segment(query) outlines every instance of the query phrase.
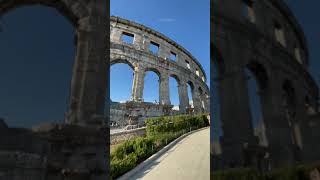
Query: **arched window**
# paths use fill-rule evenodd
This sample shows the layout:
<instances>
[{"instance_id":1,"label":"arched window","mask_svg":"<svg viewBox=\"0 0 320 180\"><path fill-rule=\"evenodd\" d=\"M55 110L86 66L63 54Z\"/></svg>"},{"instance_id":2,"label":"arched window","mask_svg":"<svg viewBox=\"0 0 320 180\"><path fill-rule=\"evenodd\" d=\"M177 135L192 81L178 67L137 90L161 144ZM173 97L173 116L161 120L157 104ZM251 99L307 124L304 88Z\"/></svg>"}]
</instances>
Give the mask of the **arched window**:
<instances>
[{"instance_id":1,"label":"arched window","mask_svg":"<svg viewBox=\"0 0 320 180\"><path fill-rule=\"evenodd\" d=\"M302 148L302 141L300 129L300 126L298 122L296 122L296 106L295 91L292 84L289 80L285 80L282 87L283 91L283 104L284 110L290 131L291 134L292 144L296 145L301 148Z\"/></svg>"},{"instance_id":2,"label":"arched window","mask_svg":"<svg viewBox=\"0 0 320 180\"><path fill-rule=\"evenodd\" d=\"M264 120L263 116L261 100L262 91L266 90L267 84L267 75L262 65L259 64L254 62L251 62L246 66L244 70L247 80L247 85L249 101L249 105L251 114L252 126L254 128L254 132L255 136L257 136L259 140L259 144L263 146L268 146L268 141L266 137L265 130Z\"/></svg>"},{"instance_id":3,"label":"arched window","mask_svg":"<svg viewBox=\"0 0 320 180\"><path fill-rule=\"evenodd\" d=\"M251 0L243 0L242 3L242 15L252 23L255 23L256 19L253 5L254 5L253 1Z\"/></svg>"},{"instance_id":4,"label":"arched window","mask_svg":"<svg viewBox=\"0 0 320 180\"><path fill-rule=\"evenodd\" d=\"M159 82L160 76L159 72L158 72L154 70L148 70L145 72L144 83L144 87L143 96L144 102L151 102L157 104L159 104L160 101L159 96Z\"/></svg>"},{"instance_id":5,"label":"arched window","mask_svg":"<svg viewBox=\"0 0 320 180\"><path fill-rule=\"evenodd\" d=\"M280 43L283 47L286 47L286 40L284 30L280 23L276 22L274 22L274 33L276 41Z\"/></svg>"},{"instance_id":6,"label":"arched window","mask_svg":"<svg viewBox=\"0 0 320 180\"><path fill-rule=\"evenodd\" d=\"M197 67L196 70L196 75L199 76L200 76L200 73Z\"/></svg>"},{"instance_id":7,"label":"arched window","mask_svg":"<svg viewBox=\"0 0 320 180\"><path fill-rule=\"evenodd\" d=\"M75 39L75 30L72 24L56 10L47 6L37 5L31 6L24 6L10 11L2 15L1 19L0 46L1 61L0 62L0 81L1 85L0 92L0 117L4 118L9 126L30 128L31 127L46 122L53 123L51 122L60 123L64 122L64 116L67 111L72 73L76 50L74 39Z\"/></svg>"},{"instance_id":8,"label":"arched window","mask_svg":"<svg viewBox=\"0 0 320 180\"><path fill-rule=\"evenodd\" d=\"M189 106L192 108L194 108L193 99L193 94L194 86L192 82L188 82L187 85L188 92Z\"/></svg>"},{"instance_id":9,"label":"arched window","mask_svg":"<svg viewBox=\"0 0 320 180\"><path fill-rule=\"evenodd\" d=\"M180 106L179 95L178 88L179 84L179 80L177 76L170 76L169 81L169 86L170 90L169 95L170 93L170 101L172 106L173 104L173 110L179 111L179 104Z\"/></svg>"},{"instance_id":10,"label":"arched window","mask_svg":"<svg viewBox=\"0 0 320 180\"><path fill-rule=\"evenodd\" d=\"M294 55L296 60L301 64L302 64L301 50L300 49L298 46L295 46L294 49Z\"/></svg>"},{"instance_id":11,"label":"arched window","mask_svg":"<svg viewBox=\"0 0 320 180\"><path fill-rule=\"evenodd\" d=\"M134 72L132 67L129 65L125 63L116 63L118 64L113 64L110 69L110 95L111 101L115 102L119 102L122 103L130 100L132 95L132 88Z\"/></svg>"}]
</instances>

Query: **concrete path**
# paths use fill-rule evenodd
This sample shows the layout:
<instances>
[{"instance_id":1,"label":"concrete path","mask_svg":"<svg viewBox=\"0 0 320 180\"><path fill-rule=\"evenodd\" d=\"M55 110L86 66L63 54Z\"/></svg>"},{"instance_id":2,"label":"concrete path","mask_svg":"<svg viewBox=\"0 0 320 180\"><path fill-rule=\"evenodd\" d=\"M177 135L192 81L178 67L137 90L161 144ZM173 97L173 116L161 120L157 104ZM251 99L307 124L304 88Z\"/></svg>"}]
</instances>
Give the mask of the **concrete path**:
<instances>
[{"instance_id":1,"label":"concrete path","mask_svg":"<svg viewBox=\"0 0 320 180\"><path fill-rule=\"evenodd\" d=\"M154 180L210 180L210 129L208 128L197 132L196 132L188 136L183 139L161 156L132 177L129 179Z\"/></svg>"}]
</instances>

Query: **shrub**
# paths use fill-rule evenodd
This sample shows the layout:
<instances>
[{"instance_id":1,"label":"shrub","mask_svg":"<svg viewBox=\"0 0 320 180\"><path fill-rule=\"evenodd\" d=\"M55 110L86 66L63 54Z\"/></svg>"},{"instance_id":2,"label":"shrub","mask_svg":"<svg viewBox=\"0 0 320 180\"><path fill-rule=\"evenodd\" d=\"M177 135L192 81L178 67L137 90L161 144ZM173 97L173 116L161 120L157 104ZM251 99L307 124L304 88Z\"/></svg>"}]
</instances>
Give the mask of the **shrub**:
<instances>
[{"instance_id":1,"label":"shrub","mask_svg":"<svg viewBox=\"0 0 320 180\"><path fill-rule=\"evenodd\" d=\"M137 137L133 139L127 140L117 146L114 150L110 155L111 162L110 166L110 178L112 179L117 178L133 168L139 163L143 161L157 151L184 133L190 130L190 128L194 129L203 127L207 125L206 121L208 121L205 115L191 116L182 115L180 116L174 116L151 118L146 120L147 130L147 137Z\"/></svg>"},{"instance_id":2,"label":"shrub","mask_svg":"<svg viewBox=\"0 0 320 180\"><path fill-rule=\"evenodd\" d=\"M122 175L136 166L137 160L137 156L133 153L132 153L128 155L125 155L123 159L112 158L111 160L110 167L110 173L111 179L114 179Z\"/></svg>"},{"instance_id":3,"label":"shrub","mask_svg":"<svg viewBox=\"0 0 320 180\"><path fill-rule=\"evenodd\" d=\"M206 115L189 116L187 115L181 115L179 116L172 116L164 117L150 118L145 120L147 127L147 135L151 136L157 134L162 133L175 132L183 130L188 131L191 129L195 129L207 126L209 125L209 123Z\"/></svg>"},{"instance_id":4,"label":"shrub","mask_svg":"<svg viewBox=\"0 0 320 180\"><path fill-rule=\"evenodd\" d=\"M127 140L122 143L116 148L112 154L118 159L123 159L125 156L134 152L133 145L134 143L134 139L130 140Z\"/></svg>"},{"instance_id":5,"label":"shrub","mask_svg":"<svg viewBox=\"0 0 320 180\"><path fill-rule=\"evenodd\" d=\"M134 153L137 155L138 159L143 160L147 157L149 157L153 152L153 147L152 149L153 143L152 139L148 138L139 137L134 140L133 150L134 148Z\"/></svg>"}]
</instances>

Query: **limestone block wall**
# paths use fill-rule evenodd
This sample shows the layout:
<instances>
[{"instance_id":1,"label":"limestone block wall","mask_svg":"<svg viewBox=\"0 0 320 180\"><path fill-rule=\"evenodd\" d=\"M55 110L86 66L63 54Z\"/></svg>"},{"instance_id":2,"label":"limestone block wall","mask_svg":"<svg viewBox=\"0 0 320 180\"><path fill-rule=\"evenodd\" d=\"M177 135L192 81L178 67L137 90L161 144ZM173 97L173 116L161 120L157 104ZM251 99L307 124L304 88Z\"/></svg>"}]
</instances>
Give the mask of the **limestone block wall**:
<instances>
[{"instance_id":1,"label":"limestone block wall","mask_svg":"<svg viewBox=\"0 0 320 180\"><path fill-rule=\"evenodd\" d=\"M131 130L129 130L112 134L110 136L110 143L111 145L116 144L117 144L123 141L128 140L135 137L140 137L138 136L142 137L146 135L146 129L144 126L143 128L139 128Z\"/></svg>"},{"instance_id":2,"label":"limestone block wall","mask_svg":"<svg viewBox=\"0 0 320 180\"><path fill-rule=\"evenodd\" d=\"M89 128L71 125L45 124L32 129L14 128L8 128L3 121L0 121L0 132L0 180L15 179L23 180L26 179L45 180L54 179L58 180L69 179L84 179L89 180L104 179L108 177L107 160L107 137L106 129L100 128Z\"/></svg>"},{"instance_id":3,"label":"limestone block wall","mask_svg":"<svg viewBox=\"0 0 320 180\"><path fill-rule=\"evenodd\" d=\"M316 136L310 133L312 128L307 123L309 118L308 109L318 109L319 89L308 71L309 58L308 47L303 31L293 14L284 1L280 0L262 0L258 1L230 0L213 0L211 5L213 8L211 16L211 50L212 54L211 59L214 71L211 75L212 86L216 84L219 97L219 107L221 116L223 135L220 140L225 167L232 166L248 166L259 167L258 161L267 161L270 168L284 167L298 162L311 160L309 155L316 144ZM245 73L245 69L249 69L253 73L258 86L258 94L260 98L265 134L268 143L267 147L260 146L258 139L254 134L254 128L251 123L251 110L249 104L249 96L247 87L248 79ZM313 156L314 160L319 160L319 156ZM257 157L259 153L266 156Z\"/></svg>"},{"instance_id":4,"label":"limestone block wall","mask_svg":"<svg viewBox=\"0 0 320 180\"><path fill-rule=\"evenodd\" d=\"M177 115L176 112L171 109L173 107L170 105L162 105L146 102L140 102L128 101L130 102L120 103L114 103L111 105L110 114L110 120L116 122L122 127L123 127L129 124L128 123L129 117L136 117L138 118L138 122L140 125L144 124L144 120L147 118L172 115Z\"/></svg>"},{"instance_id":5,"label":"limestone block wall","mask_svg":"<svg viewBox=\"0 0 320 180\"><path fill-rule=\"evenodd\" d=\"M186 50L184 48L162 34L140 24L117 17L111 17L110 30L111 47L110 52L111 57L110 64L124 63L129 65L134 70L134 77L132 91L132 96L131 100L134 102L143 102L144 75L146 71L154 71L159 77L159 105L170 105L169 84L169 77L174 77L178 83L180 106L179 105L181 113L186 113L186 109L189 108L189 101L187 93L187 84L189 84L192 90L192 99L195 112L200 113L209 111L209 89L206 83L206 76L199 62ZM154 52L149 49L151 45L158 46L158 51ZM128 36L132 38L131 42L124 41L123 38ZM171 60L175 58L170 58L170 54L174 54L176 60Z\"/></svg>"}]
</instances>

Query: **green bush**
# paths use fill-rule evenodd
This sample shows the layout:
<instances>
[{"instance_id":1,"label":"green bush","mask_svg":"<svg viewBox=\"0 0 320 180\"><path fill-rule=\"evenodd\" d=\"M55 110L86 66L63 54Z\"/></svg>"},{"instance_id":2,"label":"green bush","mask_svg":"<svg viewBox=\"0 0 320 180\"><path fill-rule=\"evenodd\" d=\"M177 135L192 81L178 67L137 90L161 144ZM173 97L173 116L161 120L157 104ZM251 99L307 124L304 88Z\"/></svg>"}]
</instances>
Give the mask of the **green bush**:
<instances>
[{"instance_id":1,"label":"green bush","mask_svg":"<svg viewBox=\"0 0 320 180\"><path fill-rule=\"evenodd\" d=\"M209 124L209 123L206 115L189 116L187 115L182 115L178 116L170 116L164 117L150 118L145 120L147 127L147 135L151 136L157 134L161 133L176 132L183 130L188 131L190 131L190 129L196 129L210 125Z\"/></svg>"},{"instance_id":2,"label":"green bush","mask_svg":"<svg viewBox=\"0 0 320 180\"><path fill-rule=\"evenodd\" d=\"M191 129L195 129L203 127L209 125L208 120L205 115L193 116L189 116L184 115L180 116L171 116L165 117L151 118L146 120L147 130L147 137L138 137L125 141L117 146L113 152L110 155L111 162L110 167L110 178L112 179L117 178L133 168L138 164L143 161L175 139Z\"/></svg>"},{"instance_id":3,"label":"green bush","mask_svg":"<svg viewBox=\"0 0 320 180\"><path fill-rule=\"evenodd\" d=\"M137 156L133 153L126 155L121 159L118 159L113 157L112 159L111 157L110 170L111 174L110 172L111 179L114 179L122 175L136 166L137 162Z\"/></svg>"},{"instance_id":4,"label":"green bush","mask_svg":"<svg viewBox=\"0 0 320 180\"><path fill-rule=\"evenodd\" d=\"M126 140L117 147L112 154L114 156L118 159L123 159L125 156L134 152L133 143L134 145L134 140Z\"/></svg>"},{"instance_id":5,"label":"green bush","mask_svg":"<svg viewBox=\"0 0 320 180\"><path fill-rule=\"evenodd\" d=\"M152 148L153 144L153 140L151 138L147 138L139 137L135 139L134 142L133 148L136 155L137 155L138 159L143 160L153 154L153 150Z\"/></svg>"}]
</instances>

